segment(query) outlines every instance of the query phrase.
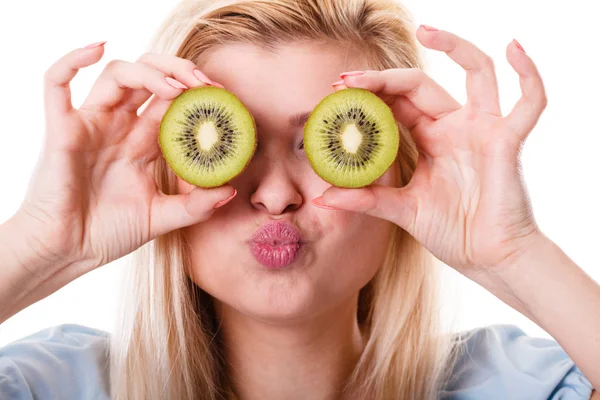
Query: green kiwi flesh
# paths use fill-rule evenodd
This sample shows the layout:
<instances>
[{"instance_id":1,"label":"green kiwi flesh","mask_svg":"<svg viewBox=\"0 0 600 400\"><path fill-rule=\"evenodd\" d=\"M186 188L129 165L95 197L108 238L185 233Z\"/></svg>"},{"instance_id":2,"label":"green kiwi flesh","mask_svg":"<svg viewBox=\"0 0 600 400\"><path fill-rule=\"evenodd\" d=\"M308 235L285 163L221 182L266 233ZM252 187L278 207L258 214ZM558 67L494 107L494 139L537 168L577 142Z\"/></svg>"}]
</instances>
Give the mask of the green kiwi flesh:
<instances>
[{"instance_id":1,"label":"green kiwi flesh","mask_svg":"<svg viewBox=\"0 0 600 400\"><path fill-rule=\"evenodd\" d=\"M211 86L206 86L185 91L174 100L162 119L159 134L159 145L166 161L175 174L187 182L200 187L218 187L228 182L243 171L253 156L256 146L256 130L253 117L240 100L233 94L225 89Z\"/></svg>"},{"instance_id":2,"label":"green kiwi flesh","mask_svg":"<svg viewBox=\"0 0 600 400\"><path fill-rule=\"evenodd\" d=\"M367 90L355 88L348 88L333 93L324 98L314 109L304 127L304 148L312 168L321 178L335 186L353 188L369 185L384 174L395 160L399 146L399 130L391 110L379 97Z\"/></svg>"}]
</instances>

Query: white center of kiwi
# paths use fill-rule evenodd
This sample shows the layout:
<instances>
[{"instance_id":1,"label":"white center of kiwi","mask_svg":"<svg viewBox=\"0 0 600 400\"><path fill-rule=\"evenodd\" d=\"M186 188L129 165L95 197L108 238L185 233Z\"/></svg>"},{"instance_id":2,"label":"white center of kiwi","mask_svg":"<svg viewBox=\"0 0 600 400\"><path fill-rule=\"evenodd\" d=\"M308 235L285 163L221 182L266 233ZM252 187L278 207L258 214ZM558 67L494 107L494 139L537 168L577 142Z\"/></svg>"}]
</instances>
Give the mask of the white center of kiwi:
<instances>
[{"instance_id":1,"label":"white center of kiwi","mask_svg":"<svg viewBox=\"0 0 600 400\"><path fill-rule=\"evenodd\" d=\"M215 125L212 121L208 121L201 124L197 129L196 135L201 149L206 151L210 150L213 146L218 140L217 130Z\"/></svg>"},{"instance_id":2,"label":"white center of kiwi","mask_svg":"<svg viewBox=\"0 0 600 400\"><path fill-rule=\"evenodd\" d=\"M362 135L357 128L355 124L348 124L345 128L342 134L341 133L341 138L344 149L348 152L353 154L357 152L359 148L362 141Z\"/></svg>"}]
</instances>

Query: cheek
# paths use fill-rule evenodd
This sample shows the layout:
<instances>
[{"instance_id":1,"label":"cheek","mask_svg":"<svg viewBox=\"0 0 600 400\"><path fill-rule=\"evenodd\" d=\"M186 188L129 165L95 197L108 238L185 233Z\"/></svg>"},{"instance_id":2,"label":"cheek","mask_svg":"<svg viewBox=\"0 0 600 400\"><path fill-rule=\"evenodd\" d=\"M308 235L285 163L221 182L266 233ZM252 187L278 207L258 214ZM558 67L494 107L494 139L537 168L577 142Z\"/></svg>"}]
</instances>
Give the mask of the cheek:
<instances>
[{"instance_id":1,"label":"cheek","mask_svg":"<svg viewBox=\"0 0 600 400\"><path fill-rule=\"evenodd\" d=\"M325 211L328 214L318 217L325 237L323 241L322 254L327 255L326 264L341 266L350 272L344 275L350 282L346 282L345 285L357 286L366 283L365 278L369 280L375 273L383 261L392 231L393 224L388 221L358 213L335 211Z\"/></svg>"},{"instance_id":2,"label":"cheek","mask_svg":"<svg viewBox=\"0 0 600 400\"><path fill-rule=\"evenodd\" d=\"M180 229L185 239L185 251L189 260L189 266L188 275L198 286L203 288L215 286L210 278L223 276L228 266L236 262L235 257L236 252L232 250L232 240L228 240L228 232L233 231L232 227L235 223L230 215L221 211L213 214L208 220L198 224L188 226ZM188 193L196 187L177 177L177 193Z\"/></svg>"},{"instance_id":3,"label":"cheek","mask_svg":"<svg viewBox=\"0 0 600 400\"><path fill-rule=\"evenodd\" d=\"M341 211L325 210L320 209L310 206L316 209L311 222L315 226L320 226L322 230L337 236L343 237L349 245L364 240L364 244L370 243L377 247L383 238L386 245L393 224L388 221L370 216L365 214ZM393 163L392 165L374 184L394 187L399 185L399 171L397 163ZM319 178L315 179L321 182L312 185L316 188L313 191L314 197L321 196L330 185Z\"/></svg>"},{"instance_id":4,"label":"cheek","mask_svg":"<svg viewBox=\"0 0 600 400\"><path fill-rule=\"evenodd\" d=\"M371 281L383 263L393 226L390 222L373 217L357 213L323 210L327 215L320 218L324 236L318 250L320 254L316 268L319 272L315 280L314 296L318 301L313 311L331 306L355 298L359 291Z\"/></svg>"},{"instance_id":5,"label":"cheek","mask_svg":"<svg viewBox=\"0 0 600 400\"><path fill-rule=\"evenodd\" d=\"M324 215L320 215L317 219L316 217L314 223L320 223L323 227L327 227L325 230L337 237L350 241L362 232L369 223L368 218L364 214L340 211L333 211L327 210L319 213Z\"/></svg>"},{"instance_id":6,"label":"cheek","mask_svg":"<svg viewBox=\"0 0 600 400\"><path fill-rule=\"evenodd\" d=\"M241 263L240 254L241 250L233 238L229 237L232 230L228 223L228 219L214 214L209 220L199 224L187 227L183 229L188 245L187 249L190 262L189 275L193 282L213 296L217 295L219 291L231 286L232 270L238 269Z\"/></svg>"},{"instance_id":7,"label":"cheek","mask_svg":"<svg viewBox=\"0 0 600 400\"><path fill-rule=\"evenodd\" d=\"M363 214L343 211L324 210L310 205L312 209L309 213L309 226L318 230L321 241L318 249L319 257L317 257L330 285L336 286L338 291L345 292L358 289L372 278L384 260L394 224L388 221ZM331 185L316 176L311 170L312 179L306 184L311 190L311 197L307 201L322 194ZM395 186L399 175L397 166L395 162L390 168L376 183L380 185ZM344 268L349 273L337 275L340 267ZM330 286L329 290L334 289Z\"/></svg>"}]
</instances>

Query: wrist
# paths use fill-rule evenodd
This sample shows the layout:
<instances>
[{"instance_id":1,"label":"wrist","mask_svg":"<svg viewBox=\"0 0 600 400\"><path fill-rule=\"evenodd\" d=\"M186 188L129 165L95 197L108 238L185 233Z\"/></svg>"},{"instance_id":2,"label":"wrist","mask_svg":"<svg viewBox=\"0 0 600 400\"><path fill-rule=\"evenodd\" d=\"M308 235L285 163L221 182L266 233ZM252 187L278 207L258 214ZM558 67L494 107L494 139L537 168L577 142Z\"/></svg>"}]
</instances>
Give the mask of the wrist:
<instances>
[{"instance_id":1,"label":"wrist","mask_svg":"<svg viewBox=\"0 0 600 400\"><path fill-rule=\"evenodd\" d=\"M600 286L563 251L559 246L544 235L540 234L539 239L518 258L514 262L480 276L483 285L503 301L522 313L551 335L565 350L583 372L591 378L596 376L596 384L600 378L595 372L600 354Z\"/></svg>"},{"instance_id":2,"label":"wrist","mask_svg":"<svg viewBox=\"0 0 600 400\"><path fill-rule=\"evenodd\" d=\"M22 214L17 213L0 226L0 276L5 283L9 283L12 288L19 290L25 286L33 287L46 280L69 264L67 260L57 252L50 249L39 234L40 230L33 226ZM0 289L6 291L6 285L1 284Z\"/></svg>"},{"instance_id":3,"label":"wrist","mask_svg":"<svg viewBox=\"0 0 600 400\"><path fill-rule=\"evenodd\" d=\"M69 255L66 248L59 244L65 239L63 234L59 233L51 226L38 220L33 216L21 209L0 228L5 232L2 233L6 239L11 245L12 250L22 267L26 269L34 276L43 276L50 272L56 272L72 262L68 259Z\"/></svg>"},{"instance_id":4,"label":"wrist","mask_svg":"<svg viewBox=\"0 0 600 400\"><path fill-rule=\"evenodd\" d=\"M501 279L501 280L510 279L511 275L518 274L519 268L528 268L531 264L531 259L538 259L540 254L554 244L546 235L536 228L527 234L495 246L495 248L502 247L502 258L495 258L493 262L490 262L470 268L465 268L460 272L468 278L477 282L483 278L487 281Z\"/></svg>"},{"instance_id":5,"label":"wrist","mask_svg":"<svg viewBox=\"0 0 600 400\"><path fill-rule=\"evenodd\" d=\"M44 245L37 240L30 227L18 212L0 226L0 323L9 318L23 308L28 298L35 296L39 287L68 265L66 261L46 250Z\"/></svg>"},{"instance_id":6,"label":"wrist","mask_svg":"<svg viewBox=\"0 0 600 400\"><path fill-rule=\"evenodd\" d=\"M537 285L541 282L540 278L548 274L544 269L548 258L556 257L554 253L561 250L541 231L537 230L519 240L519 245L501 262L488 268L475 269L466 276L496 296L502 301L518 311L539 325L539 322L535 316L527 296L536 290Z\"/></svg>"},{"instance_id":7,"label":"wrist","mask_svg":"<svg viewBox=\"0 0 600 400\"><path fill-rule=\"evenodd\" d=\"M575 298L585 285L594 286L593 282L562 250L559 246L539 231L532 239L528 246L521 249L519 254L496 268L490 268L473 273L469 278L476 282L501 300L521 313L546 330L554 320L560 320L553 312L559 309L566 310L565 303L567 298Z\"/></svg>"},{"instance_id":8,"label":"wrist","mask_svg":"<svg viewBox=\"0 0 600 400\"><path fill-rule=\"evenodd\" d=\"M518 240L518 244L514 246L514 250L509 255L496 265L488 269L488 272L496 278L501 280L505 283L510 283L512 279L518 279L519 275L526 269L531 269L542 264L542 258L548 256L549 252L553 252L557 251L557 245L539 230L535 230L530 234Z\"/></svg>"}]
</instances>

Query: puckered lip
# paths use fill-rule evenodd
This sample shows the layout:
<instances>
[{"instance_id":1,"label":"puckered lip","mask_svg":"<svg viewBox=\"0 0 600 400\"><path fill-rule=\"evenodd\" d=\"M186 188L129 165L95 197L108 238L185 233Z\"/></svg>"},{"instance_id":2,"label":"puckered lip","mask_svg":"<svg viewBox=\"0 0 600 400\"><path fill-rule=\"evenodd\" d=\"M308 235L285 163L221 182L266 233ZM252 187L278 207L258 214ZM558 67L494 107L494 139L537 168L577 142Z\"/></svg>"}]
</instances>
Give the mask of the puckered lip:
<instances>
[{"instance_id":1,"label":"puckered lip","mask_svg":"<svg viewBox=\"0 0 600 400\"><path fill-rule=\"evenodd\" d=\"M300 230L294 223L286 220L271 220L264 223L255 231L250 240L251 245L259 243L264 244L269 244L275 246L282 244L300 244L302 245L306 243Z\"/></svg>"}]
</instances>

